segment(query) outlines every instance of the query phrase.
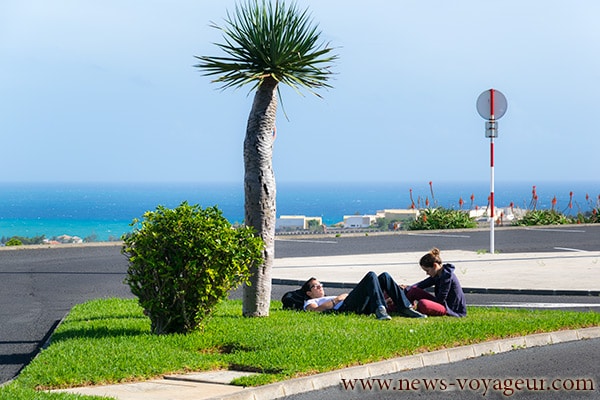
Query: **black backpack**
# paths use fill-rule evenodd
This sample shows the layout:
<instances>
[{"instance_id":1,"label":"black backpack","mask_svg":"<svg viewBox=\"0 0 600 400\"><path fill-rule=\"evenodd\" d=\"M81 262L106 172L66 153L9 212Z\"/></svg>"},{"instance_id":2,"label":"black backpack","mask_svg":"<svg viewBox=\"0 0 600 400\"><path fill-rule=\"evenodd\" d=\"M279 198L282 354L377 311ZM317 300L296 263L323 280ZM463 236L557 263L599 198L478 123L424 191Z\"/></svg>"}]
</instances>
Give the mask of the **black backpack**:
<instances>
[{"instance_id":1,"label":"black backpack","mask_svg":"<svg viewBox=\"0 0 600 400\"><path fill-rule=\"evenodd\" d=\"M281 300L283 304L283 309L294 310L304 310L304 301L308 299L308 297L301 289L297 289L292 291L286 292L283 296Z\"/></svg>"}]
</instances>

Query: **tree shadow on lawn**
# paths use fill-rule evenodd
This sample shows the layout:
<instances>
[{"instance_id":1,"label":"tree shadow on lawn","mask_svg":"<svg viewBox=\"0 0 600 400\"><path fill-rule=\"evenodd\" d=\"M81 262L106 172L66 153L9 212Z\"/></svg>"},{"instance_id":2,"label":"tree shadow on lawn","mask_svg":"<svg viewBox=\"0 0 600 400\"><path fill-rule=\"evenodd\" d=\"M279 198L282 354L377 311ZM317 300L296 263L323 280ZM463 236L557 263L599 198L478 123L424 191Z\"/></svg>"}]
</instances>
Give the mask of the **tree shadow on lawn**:
<instances>
[{"instance_id":1,"label":"tree shadow on lawn","mask_svg":"<svg viewBox=\"0 0 600 400\"><path fill-rule=\"evenodd\" d=\"M120 316L111 315L108 317L99 316L85 319L71 319L63 323L51 336L51 343L56 343L67 340L74 339L95 339L117 337L146 335L150 334L150 322L148 318L144 316L133 316L124 314Z\"/></svg>"}]
</instances>

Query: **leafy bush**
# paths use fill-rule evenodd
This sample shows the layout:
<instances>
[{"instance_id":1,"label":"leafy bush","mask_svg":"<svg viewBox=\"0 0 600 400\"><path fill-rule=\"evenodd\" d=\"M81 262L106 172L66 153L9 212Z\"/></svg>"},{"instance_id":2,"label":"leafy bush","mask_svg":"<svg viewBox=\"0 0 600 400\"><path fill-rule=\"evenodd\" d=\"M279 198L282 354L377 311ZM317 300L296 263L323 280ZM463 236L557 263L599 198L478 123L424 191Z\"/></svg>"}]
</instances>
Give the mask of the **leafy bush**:
<instances>
[{"instance_id":1,"label":"leafy bush","mask_svg":"<svg viewBox=\"0 0 600 400\"><path fill-rule=\"evenodd\" d=\"M512 225L519 226L549 225L571 224L573 221L572 219L559 212L555 210L551 209L552 210L531 210L526 212L523 218L514 221Z\"/></svg>"},{"instance_id":2,"label":"leafy bush","mask_svg":"<svg viewBox=\"0 0 600 400\"><path fill-rule=\"evenodd\" d=\"M420 211L420 213L416 220L412 221L408 226L408 230L427 230L450 229L475 228L477 225L476 221L470 217L468 211L456 210L441 207L437 208L428 208Z\"/></svg>"},{"instance_id":3,"label":"leafy bush","mask_svg":"<svg viewBox=\"0 0 600 400\"><path fill-rule=\"evenodd\" d=\"M13 246L41 244L45 241L45 235L40 235L42 236L37 236L29 238L20 236L12 236L11 238L1 237L0 242L1 242L8 246Z\"/></svg>"},{"instance_id":4,"label":"leafy bush","mask_svg":"<svg viewBox=\"0 0 600 400\"><path fill-rule=\"evenodd\" d=\"M248 227L234 229L217 207L202 208L197 205L192 206L184 202L173 210L159 205L155 211L146 211L141 222L136 219L132 222L134 232L123 237L124 242L122 250L129 260L126 282L151 320L152 331L157 334L189 332L200 327L202 321L210 315L217 304L226 297L228 292L242 283L248 283L249 267L262 263L263 241Z\"/></svg>"},{"instance_id":5,"label":"leafy bush","mask_svg":"<svg viewBox=\"0 0 600 400\"><path fill-rule=\"evenodd\" d=\"M15 237L14 237L10 239L4 244L7 246L19 246L23 245L22 241L19 239Z\"/></svg>"},{"instance_id":6,"label":"leafy bush","mask_svg":"<svg viewBox=\"0 0 600 400\"><path fill-rule=\"evenodd\" d=\"M596 207L598 208L594 208L590 214L587 221L585 222L592 223L600 223L600 207Z\"/></svg>"},{"instance_id":7,"label":"leafy bush","mask_svg":"<svg viewBox=\"0 0 600 400\"><path fill-rule=\"evenodd\" d=\"M579 223L600 223L600 208L594 208L591 212L581 213L581 212L577 214L576 218L576 222Z\"/></svg>"}]
</instances>

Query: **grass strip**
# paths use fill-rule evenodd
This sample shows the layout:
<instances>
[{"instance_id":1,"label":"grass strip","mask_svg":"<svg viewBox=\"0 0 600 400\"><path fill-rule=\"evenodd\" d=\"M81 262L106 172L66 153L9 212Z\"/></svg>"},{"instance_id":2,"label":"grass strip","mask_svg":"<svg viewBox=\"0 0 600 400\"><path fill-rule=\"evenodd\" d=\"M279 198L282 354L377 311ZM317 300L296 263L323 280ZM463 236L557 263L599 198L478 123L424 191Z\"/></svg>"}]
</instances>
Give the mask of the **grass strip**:
<instances>
[{"instance_id":1,"label":"grass strip","mask_svg":"<svg viewBox=\"0 0 600 400\"><path fill-rule=\"evenodd\" d=\"M280 302L273 301L270 318L242 318L241 301L229 300L220 304L215 314L201 331L185 335L178 334L157 336L150 333L150 323L135 299L100 299L75 306L52 336L50 344L26 367L15 381L0 388L0 399L82 399L77 395L48 393L39 390L80 386L119 383L149 379L165 374L221 369L229 369L260 372L255 376L239 379L235 384L251 386L407 355L515 336L600 325L600 314L593 312L574 312L555 310L504 309L471 307L466 318L441 317L422 319L395 318L391 321L379 321L369 316L310 313L282 310Z\"/></svg>"}]
</instances>

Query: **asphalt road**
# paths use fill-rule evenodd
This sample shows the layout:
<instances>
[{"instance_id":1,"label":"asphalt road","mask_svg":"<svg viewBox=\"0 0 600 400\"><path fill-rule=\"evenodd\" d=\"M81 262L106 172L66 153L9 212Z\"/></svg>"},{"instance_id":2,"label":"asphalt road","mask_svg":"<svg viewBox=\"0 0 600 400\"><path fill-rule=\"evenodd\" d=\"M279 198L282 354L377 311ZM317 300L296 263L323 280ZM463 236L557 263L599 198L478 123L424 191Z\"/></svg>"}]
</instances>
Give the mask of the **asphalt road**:
<instances>
[{"instance_id":1,"label":"asphalt road","mask_svg":"<svg viewBox=\"0 0 600 400\"><path fill-rule=\"evenodd\" d=\"M132 297L128 288L123 282L128 264L118 245L100 246L72 246L56 248L16 249L0 249L0 356L0 383L10 380L32 359L60 321L74 305L94 298L117 297ZM430 234L426 233L412 234L358 236L344 235L334 238L311 238L278 237L276 243L276 253L278 257L288 257L412 251L425 251L434 246L444 249L476 250L485 249L489 244L489 231L450 231L443 233ZM600 250L600 226L570 226L562 228L534 229L521 229L509 228L496 230L496 249L503 252L521 252L579 250ZM499 295L473 295L468 300L469 304L491 304L504 301ZM596 298L574 299L562 297L551 300L558 302L598 302ZM275 285L272 298L277 299L289 288ZM239 296L239 292L233 292L232 297ZM523 297L524 302L535 300Z\"/></svg>"},{"instance_id":2,"label":"asphalt road","mask_svg":"<svg viewBox=\"0 0 600 400\"><path fill-rule=\"evenodd\" d=\"M87 247L74 246L59 248L4 250L0 251L0 337L0 383L10 380L34 357L60 320L65 316L74 305L94 298L115 297L132 297L128 287L122 283L126 272L126 259L120 253L120 248L115 246Z\"/></svg>"},{"instance_id":3,"label":"asphalt road","mask_svg":"<svg viewBox=\"0 0 600 400\"><path fill-rule=\"evenodd\" d=\"M278 236L276 244L276 257L328 256L356 254L391 253L396 252L426 252L434 246L443 250L490 251L490 235L489 230L478 229L476 230L452 230L440 232L413 231L387 235L368 235L363 234L347 235L343 234L338 237L307 238L297 235ZM563 227L495 228L495 250L502 253L521 253L571 251L600 251L600 224L594 225L571 225Z\"/></svg>"},{"instance_id":4,"label":"asphalt road","mask_svg":"<svg viewBox=\"0 0 600 400\"><path fill-rule=\"evenodd\" d=\"M526 399L530 400L595 399L600 398L600 369L597 362L600 357L600 338L524 349L476 358L448 364L416 369L398 373L342 382L329 388L286 397L280 400L362 400L437 399L441 400L454 399Z\"/></svg>"}]
</instances>

